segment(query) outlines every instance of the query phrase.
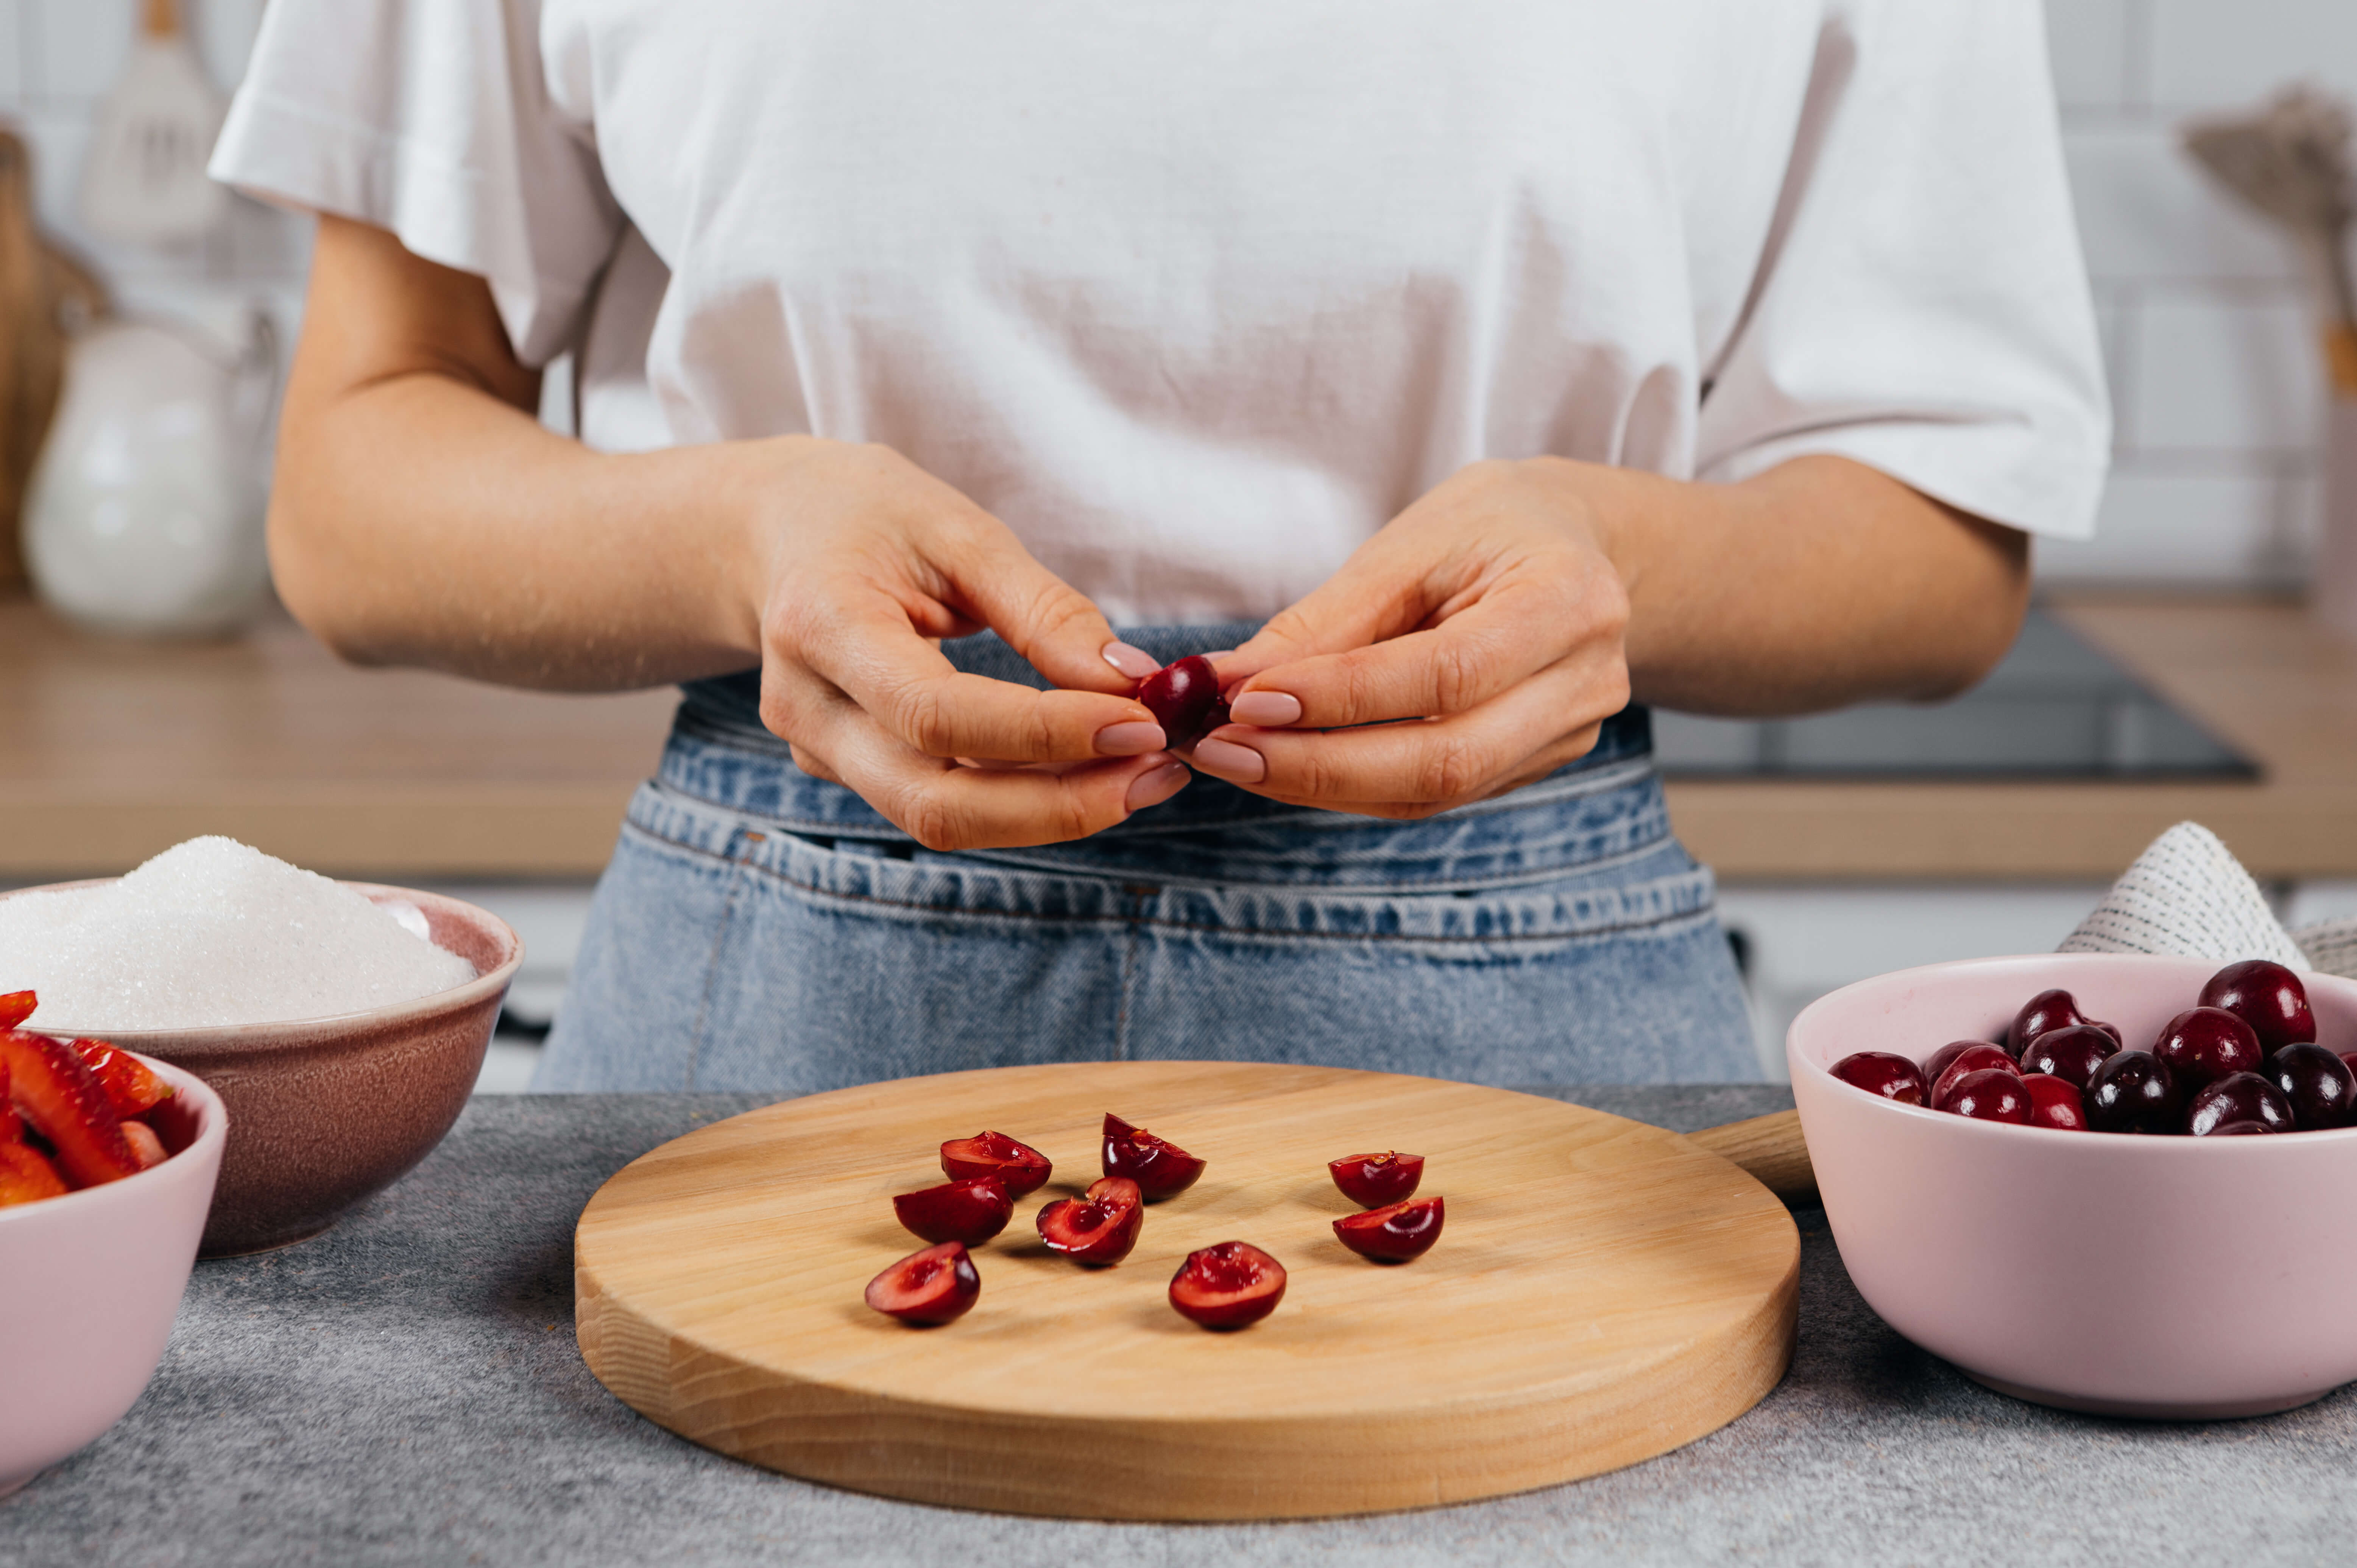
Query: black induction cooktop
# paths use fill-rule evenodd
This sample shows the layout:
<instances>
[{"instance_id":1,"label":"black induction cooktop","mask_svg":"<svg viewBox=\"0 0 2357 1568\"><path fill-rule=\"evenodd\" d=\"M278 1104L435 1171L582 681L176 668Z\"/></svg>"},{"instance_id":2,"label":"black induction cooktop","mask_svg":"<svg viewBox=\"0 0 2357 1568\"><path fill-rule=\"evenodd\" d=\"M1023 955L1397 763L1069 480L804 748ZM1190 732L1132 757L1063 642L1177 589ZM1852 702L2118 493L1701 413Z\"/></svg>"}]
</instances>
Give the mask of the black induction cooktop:
<instances>
[{"instance_id":1,"label":"black induction cooktop","mask_svg":"<svg viewBox=\"0 0 2357 1568\"><path fill-rule=\"evenodd\" d=\"M1983 682L1961 697L1938 704L1871 704L1804 718L1760 721L1706 718L1655 709L1652 719L1658 766L1670 778L1797 778L2255 780L2258 769L2052 618L2033 607L2011 652Z\"/></svg>"}]
</instances>

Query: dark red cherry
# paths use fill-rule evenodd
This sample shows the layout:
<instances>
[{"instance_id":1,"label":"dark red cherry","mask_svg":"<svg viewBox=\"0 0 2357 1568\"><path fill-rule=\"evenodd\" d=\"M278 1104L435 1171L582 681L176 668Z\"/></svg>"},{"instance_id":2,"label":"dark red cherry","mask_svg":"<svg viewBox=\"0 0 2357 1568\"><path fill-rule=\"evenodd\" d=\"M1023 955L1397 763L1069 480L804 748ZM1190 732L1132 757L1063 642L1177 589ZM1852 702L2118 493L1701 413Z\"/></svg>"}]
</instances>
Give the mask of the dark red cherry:
<instances>
[{"instance_id":1,"label":"dark red cherry","mask_svg":"<svg viewBox=\"0 0 2357 1568\"><path fill-rule=\"evenodd\" d=\"M1165 732L1167 746L1176 748L1189 746L1224 720L1225 706L1215 673L1209 660L1200 655L1184 658L1139 682L1135 697L1151 710Z\"/></svg>"},{"instance_id":2,"label":"dark red cherry","mask_svg":"<svg viewBox=\"0 0 2357 1568\"><path fill-rule=\"evenodd\" d=\"M1420 1155L1386 1152L1349 1156L1328 1163L1330 1175L1340 1192L1363 1208L1375 1208L1400 1202L1413 1195L1420 1183L1426 1160Z\"/></svg>"},{"instance_id":3,"label":"dark red cherry","mask_svg":"<svg viewBox=\"0 0 2357 1568\"><path fill-rule=\"evenodd\" d=\"M1933 1084L1930 1103L1934 1110L1949 1110L1947 1101L1964 1079L1978 1071L1997 1070L2018 1077L2018 1064L2001 1047L1983 1044L1957 1053Z\"/></svg>"},{"instance_id":4,"label":"dark red cherry","mask_svg":"<svg viewBox=\"0 0 2357 1568\"><path fill-rule=\"evenodd\" d=\"M2357 1079L2341 1058L2319 1045L2300 1041L2278 1048L2259 1071L2285 1096L2291 1107L2296 1127L2300 1130L2322 1130L2347 1125L2357 1104Z\"/></svg>"},{"instance_id":5,"label":"dark red cherry","mask_svg":"<svg viewBox=\"0 0 2357 1568\"><path fill-rule=\"evenodd\" d=\"M2007 1030L2005 1042L2007 1052L2018 1059L2040 1036L2055 1029L2083 1025L2108 1031L2117 1042L2119 1033L2114 1026L2098 1023L2083 1015L2070 991L2051 988L2030 998L2018 1012Z\"/></svg>"},{"instance_id":6,"label":"dark red cherry","mask_svg":"<svg viewBox=\"0 0 2357 1568\"><path fill-rule=\"evenodd\" d=\"M1013 1211L1013 1200L1001 1178L995 1176L959 1180L894 1197L895 1213L904 1227L930 1243L955 1241L973 1247L1003 1231Z\"/></svg>"},{"instance_id":7,"label":"dark red cherry","mask_svg":"<svg viewBox=\"0 0 2357 1568\"><path fill-rule=\"evenodd\" d=\"M2150 1052L2126 1049L2113 1055L2098 1069L2083 1096L2083 1110L2091 1131L2116 1133L2173 1133L2180 1130L2184 1098L2168 1067Z\"/></svg>"},{"instance_id":8,"label":"dark red cherry","mask_svg":"<svg viewBox=\"0 0 2357 1568\"><path fill-rule=\"evenodd\" d=\"M1010 1199L1023 1197L1045 1184L1051 1173L1052 1164L1043 1154L1000 1133L986 1130L971 1138L949 1140L941 1145L941 1163L944 1173L953 1180L996 1176L1004 1183Z\"/></svg>"},{"instance_id":9,"label":"dark red cherry","mask_svg":"<svg viewBox=\"0 0 2357 1568\"><path fill-rule=\"evenodd\" d=\"M2203 1086L2193 1096L2187 1109L2185 1130L2195 1136L2205 1135L2222 1125L2241 1122L2256 1122L2277 1133L2294 1130L2292 1105L2277 1088L2255 1072L2237 1072Z\"/></svg>"},{"instance_id":10,"label":"dark red cherry","mask_svg":"<svg viewBox=\"0 0 2357 1568\"><path fill-rule=\"evenodd\" d=\"M2237 1015L2251 1028L2263 1052L2270 1055L2288 1045L2317 1041L2315 1020L2302 983L2289 968L2266 960L2249 960L2225 966L2206 983L2198 999L2201 1006L2219 1008Z\"/></svg>"},{"instance_id":11,"label":"dark red cherry","mask_svg":"<svg viewBox=\"0 0 2357 1568\"><path fill-rule=\"evenodd\" d=\"M1286 1271L1274 1257L1245 1242L1230 1240L1189 1253L1172 1279L1168 1292L1173 1308L1190 1320L1210 1329L1242 1328L1268 1316L1281 1301L1286 1285Z\"/></svg>"},{"instance_id":12,"label":"dark red cherry","mask_svg":"<svg viewBox=\"0 0 2357 1568\"><path fill-rule=\"evenodd\" d=\"M2057 1076L2042 1072L2024 1076L2020 1081L2029 1101L2029 1125L2060 1130L2086 1131L2088 1127L2079 1087Z\"/></svg>"},{"instance_id":13,"label":"dark red cherry","mask_svg":"<svg viewBox=\"0 0 2357 1568\"><path fill-rule=\"evenodd\" d=\"M2247 1024L2235 1015L2215 1007L2198 1006L2177 1015L2160 1030L2152 1053L2167 1065L2179 1084L2188 1091L2233 1074L2255 1071L2261 1064L2263 1056L2257 1038Z\"/></svg>"},{"instance_id":14,"label":"dark red cherry","mask_svg":"<svg viewBox=\"0 0 2357 1568\"><path fill-rule=\"evenodd\" d=\"M2103 1061L2120 1049L2118 1040L2103 1026L2083 1024L2064 1026L2039 1036L2023 1053L2019 1062L2024 1075L2053 1075L2083 1090Z\"/></svg>"},{"instance_id":15,"label":"dark red cherry","mask_svg":"<svg viewBox=\"0 0 2357 1568\"><path fill-rule=\"evenodd\" d=\"M870 1307L914 1326L935 1326L947 1323L963 1315L979 1296L979 1276L963 1243L951 1241L926 1248L897 1262L878 1274L866 1288L865 1300Z\"/></svg>"},{"instance_id":16,"label":"dark red cherry","mask_svg":"<svg viewBox=\"0 0 2357 1568\"><path fill-rule=\"evenodd\" d=\"M1039 1233L1047 1247L1079 1262L1094 1266L1111 1266L1126 1257L1135 1245L1142 1230L1143 1205L1137 1184L1125 1177L1107 1176L1092 1183L1082 1199L1064 1198L1044 1205L1036 1220Z\"/></svg>"},{"instance_id":17,"label":"dark red cherry","mask_svg":"<svg viewBox=\"0 0 2357 1568\"><path fill-rule=\"evenodd\" d=\"M1925 1059L1920 1070L1926 1089L1925 1104L1932 1103L1933 1091L1940 1079L1958 1055L1965 1051L1989 1046L1990 1042L1984 1040L1957 1040L1941 1047Z\"/></svg>"},{"instance_id":18,"label":"dark red cherry","mask_svg":"<svg viewBox=\"0 0 2357 1568\"><path fill-rule=\"evenodd\" d=\"M1436 1195L1389 1206L1335 1220L1332 1227L1339 1240L1353 1252L1379 1262L1402 1262L1419 1257L1438 1240L1446 1218L1443 1197Z\"/></svg>"},{"instance_id":19,"label":"dark red cherry","mask_svg":"<svg viewBox=\"0 0 2357 1568\"><path fill-rule=\"evenodd\" d=\"M2030 1122L2030 1099L2018 1074L2008 1069L1987 1068L1966 1073L1953 1081L1939 1109L1965 1118L2022 1123Z\"/></svg>"},{"instance_id":20,"label":"dark red cherry","mask_svg":"<svg viewBox=\"0 0 2357 1568\"><path fill-rule=\"evenodd\" d=\"M1146 1201L1155 1201L1175 1195L1194 1184L1205 1167L1205 1161L1108 1112L1103 1121L1103 1169L1106 1176L1125 1177L1136 1183Z\"/></svg>"},{"instance_id":21,"label":"dark red cherry","mask_svg":"<svg viewBox=\"0 0 2357 1568\"><path fill-rule=\"evenodd\" d=\"M2255 1121L2240 1121L2223 1123L2212 1130L2208 1136L2214 1138L2219 1136L2271 1133L2275 1129Z\"/></svg>"},{"instance_id":22,"label":"dark red cherry","mask_svg":"<svg viewBox=\"0 0 2357 1568\"><path fill-rule=\"evenodd\" d=\"M1838 1079L1864 1090L1909 1104L1922 1105L1927 1101L1927 1087L1921 1069L1905 1057L1890 1052L1868 1051L1854 1053L1836 1063L1830 1070Z\"/></svg>"}]
</instances>

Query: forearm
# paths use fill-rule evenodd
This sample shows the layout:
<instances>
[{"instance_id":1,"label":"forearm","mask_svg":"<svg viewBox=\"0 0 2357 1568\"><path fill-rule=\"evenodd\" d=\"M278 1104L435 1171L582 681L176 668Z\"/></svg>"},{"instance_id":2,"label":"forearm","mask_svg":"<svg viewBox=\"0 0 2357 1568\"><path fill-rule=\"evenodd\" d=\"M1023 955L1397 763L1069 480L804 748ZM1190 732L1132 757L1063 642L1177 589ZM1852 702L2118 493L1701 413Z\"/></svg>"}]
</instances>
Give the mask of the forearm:
<instances>
[{"instance_id":1,"label":"forearm","mask_svg":"<svg viewBox=\"0 0 2357 1568\"><path fill-rule=\"evenodd\" d=\"M1698 713L1750 715L1800 713L1875 699L1932 700L1953 694L1978 680L2010 647L2027 604L2029 578L2026 538L1943 506L1878 471L1837 456L1800 458L1741 484L1714 486L1586 465L1565 465L1562 478L1582 495L1630 596L1627 656L1636 700Z\"/></svg>"}]
</instances>

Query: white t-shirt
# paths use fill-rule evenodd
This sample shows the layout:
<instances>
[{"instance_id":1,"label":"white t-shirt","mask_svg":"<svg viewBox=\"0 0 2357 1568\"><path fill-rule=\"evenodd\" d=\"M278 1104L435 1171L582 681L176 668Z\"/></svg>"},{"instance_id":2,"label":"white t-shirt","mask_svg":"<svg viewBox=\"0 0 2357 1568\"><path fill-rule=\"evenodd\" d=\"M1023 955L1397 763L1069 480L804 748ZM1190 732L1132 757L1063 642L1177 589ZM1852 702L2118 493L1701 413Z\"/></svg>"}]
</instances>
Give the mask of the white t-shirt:
<instances>
[{"instance_id":1,"label":"white t-shirt","mask_svg":"<svg viewBox=\"0 0 2357 1568\"><path fill-rule=\"evenodd\" d=\"M1148 6L1050 0L274 0L214 159L214 173L250 192L382 225L421 256L487 277L523 361L580 352L583 437L607 450L798 432L888 444L978 500L1120 625L1261 618L1312 589L1402 507L1472 459L1552 454L1710 480L1738 480L1802 453L1846 454L1983 517L2055 537L2088 534L2109 438L2098 342L2069 209L2036 0L1216 0Z\"/></svg>"}]
</instances>

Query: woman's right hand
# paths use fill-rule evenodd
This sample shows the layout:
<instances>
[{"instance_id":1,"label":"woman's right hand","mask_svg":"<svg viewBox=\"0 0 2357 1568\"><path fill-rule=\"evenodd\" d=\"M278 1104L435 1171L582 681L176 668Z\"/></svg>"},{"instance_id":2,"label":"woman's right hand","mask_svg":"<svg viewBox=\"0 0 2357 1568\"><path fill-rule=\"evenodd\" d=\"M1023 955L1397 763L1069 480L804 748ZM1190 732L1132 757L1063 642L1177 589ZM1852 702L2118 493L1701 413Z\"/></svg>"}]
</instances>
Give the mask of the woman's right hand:
<instances>
[{"instance_id":1,"label":"woman's right hand","mask_svg":"<svg viewBox=\"0 0 2357 1568\"><path fill-rule=\"evenodd\" d=\"M1127 693L1157 663L1117 639L1095 605L1034 560L1006 526L956 490L888 448L791 436L737 444L728 499L747 524L762 661L761 716L806 773L845 785L923 845L939 850L1028 845L1084 838L1174 794L1189 778L1149 710ZM937 640L993 629L1059 689L1044 692L955 670Z\"/></svg>"}]
</instances>

